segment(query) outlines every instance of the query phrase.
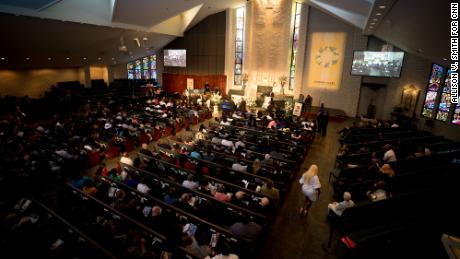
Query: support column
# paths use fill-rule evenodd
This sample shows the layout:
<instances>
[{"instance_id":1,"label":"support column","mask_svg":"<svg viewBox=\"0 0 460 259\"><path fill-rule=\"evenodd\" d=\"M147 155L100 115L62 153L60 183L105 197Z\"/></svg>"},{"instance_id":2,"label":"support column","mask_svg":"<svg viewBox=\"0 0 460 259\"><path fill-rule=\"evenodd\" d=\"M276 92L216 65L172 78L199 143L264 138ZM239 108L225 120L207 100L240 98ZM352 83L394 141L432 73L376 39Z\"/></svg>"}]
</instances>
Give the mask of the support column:
<instances>
[{"instance_id":1,"label":"support column","mask_svg":"<svg viewBox=\"0 0 460 259\"><path fill-rule=\"evenodd\" d=\"M84 81L85 88L91 88L91 81L90 68L89 66L85 66L84 68L85 82Z\"/></svg>"}]
</instances>

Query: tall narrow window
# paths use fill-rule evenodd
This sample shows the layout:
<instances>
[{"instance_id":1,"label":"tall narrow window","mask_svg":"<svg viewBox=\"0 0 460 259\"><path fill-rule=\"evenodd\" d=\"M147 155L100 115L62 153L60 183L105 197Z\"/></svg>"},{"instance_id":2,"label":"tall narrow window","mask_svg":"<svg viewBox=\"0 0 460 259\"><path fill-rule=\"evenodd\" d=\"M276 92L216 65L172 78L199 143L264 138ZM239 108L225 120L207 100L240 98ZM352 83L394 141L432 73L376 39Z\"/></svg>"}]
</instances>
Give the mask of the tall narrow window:
<instances>
[{"instance_id":1,"label":"tall narrow window","mask_svg":"<svg viewBox=\"0 0 460 259\"><path fill-rule=\"evenodd\" d=\"M243 44L244 40L244 25L245 11L245 7L241 7L237 9L236 10L236 27L235 50L235 54L234 77L234 85L241 85L242 83L243 58L243 52L244 48Z\"/></svg>"},{"instance_id":2,"label":"tall narrow window","mask_svg":"<svg viewBox=\"0 0 460 259\"><path fill-rule=\"evenodd\" d=\"M291 56L290 69L289 86L289 90L293 90L295 86L295 75L296 59L296 55L298 50L299 40L299 31L300 27L301 11L301 4L296 2L295 7L294 27L292 45Z\"/></svg>"}]
</instances>

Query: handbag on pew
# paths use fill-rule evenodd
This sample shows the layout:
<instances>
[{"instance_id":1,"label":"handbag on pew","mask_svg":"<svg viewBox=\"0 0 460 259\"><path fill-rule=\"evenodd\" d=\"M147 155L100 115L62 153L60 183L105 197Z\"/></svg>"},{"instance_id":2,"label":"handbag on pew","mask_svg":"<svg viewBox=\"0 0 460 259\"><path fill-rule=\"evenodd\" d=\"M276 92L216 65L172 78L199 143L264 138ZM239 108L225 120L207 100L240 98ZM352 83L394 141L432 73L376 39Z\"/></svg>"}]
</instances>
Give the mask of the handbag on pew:
<instances>
[{"instance_id":1,"label":"handbag on pew","mask_svg":"<svg viewBox=\"0 0 460 259\"><path fill-rule=\"evenodd\" d=\"M352 249L356 247L356 243L350 238L347 236L345 236L341 238L341 242L345 244L348 247L346 248Z\"/></svg>"}]
</instances>

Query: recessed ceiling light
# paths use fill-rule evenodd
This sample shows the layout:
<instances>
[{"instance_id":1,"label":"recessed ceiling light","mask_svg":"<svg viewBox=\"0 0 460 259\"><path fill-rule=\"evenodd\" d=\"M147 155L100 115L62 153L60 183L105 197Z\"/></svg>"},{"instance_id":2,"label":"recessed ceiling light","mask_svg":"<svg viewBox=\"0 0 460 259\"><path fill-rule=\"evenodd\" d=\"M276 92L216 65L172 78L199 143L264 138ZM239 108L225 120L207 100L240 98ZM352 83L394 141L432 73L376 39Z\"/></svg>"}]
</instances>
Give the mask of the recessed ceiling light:
<instances>
[{"instance_id":1,"label":"recessed ceiling light","mask_svg":"<svg viewBox=\"0 0 460 259\"><path fill-rule=\"evenodd\" d=\"M380 16L382 14L380 13L376 13L376 16Z\"/></svg>"},{"instance_id":2,"label":"recessed ceiling light","mask_svg":"<svg viewBox=\"0 0 460 259\"><path fill-rule=\"evenodd\" d=\"M375 25L375 22L371 22L373 23L370 23L370 25Z\"/></svg>"},{"instance_id":3,"label":"recessed ceiling light","mask_svg":"<svg viewBox=\"0 0 460 259\"><path fill-rule=\"evenodd\" d=\"M102 60L102 58L100 57L98 57L98 60Z\"/></svg>"},{"instance_id":4,"label":"recessed ceiling light","mask_svg":"<svg viewBox=\"0 0 460 259\"><path fill-rule=\"evenodd\" d=\"M1 60L5 60L4 56L3 58L2 56Z\"/></svg>"},{"instance_id":5,"label":"recessed ceiling light","mask_svg":"<svg viewBox=\"0 0 460 259\"><path fill-rule=\"evenodd\" d=\"M70 57L67 57L66 60L70 60Z\"/></svg>"},{"instance_id":6,"label":"recessed ceiling light","mask_svg":"<svg viewBox=\"0 0 460 259\"><path fill-rule=\"evenodd\" d=\"M376 18L374 18L373 21L375 21L375 22L379 20Z\"/></svg>"},{"instance_id":7,"label":"recessed ceiling light","mask_svg":"<svg viewBox=\"0 0 460 259\"><path fill-rule=\"evenodd\" d=\"M112 60L115 60L114 56L113 58L112 56Z\"/></svg>"},{"instance_id":8,"label":"recessed ceiling light","mask_svg":"<svg viewBox=\"0 0 460 259\"><path fill-rule=\"evenodd\" d=\"M84 57L83 56L83 60L86 60L88 58Z\"/></svg>"},{"instance_id":9,"label":"recessed ceiling light","mask_svg":"<svg viewBox=\"0 0 460 259\"><path fill-rule=\"evenodd\" d=\"M49 57L46 59L50 60L53 58Z\"/></svg>"},{"instance_id":10,"label":"recessed ceiling light","mask_svg":"<svg viewBox=\"0 0 460 259\"><path fill-rule=\"evenodd\" d=\"M380 5L379 8L381 9L385 9L387 7L384 5Z\"/></svg>"},{"instance_id":11,"label":"recessed ceiling light","mask_svg":"<svg viewBox=\"0 0 460 259\"><path fill-rule=\"evenodd\" d=\"M445 61L449 60L447 58L443 58L444 62Z\"/></svg>"},{"instance_id":12,"label":"recessed ceiling light","mask_svg":"<svg viewBox=\"0 0 460 259\"><path fill-rule=\"evenodd\" d=\"M24 58L27 60L30 60L30 58L28 57Z\"/></svg>"}]
</instances>

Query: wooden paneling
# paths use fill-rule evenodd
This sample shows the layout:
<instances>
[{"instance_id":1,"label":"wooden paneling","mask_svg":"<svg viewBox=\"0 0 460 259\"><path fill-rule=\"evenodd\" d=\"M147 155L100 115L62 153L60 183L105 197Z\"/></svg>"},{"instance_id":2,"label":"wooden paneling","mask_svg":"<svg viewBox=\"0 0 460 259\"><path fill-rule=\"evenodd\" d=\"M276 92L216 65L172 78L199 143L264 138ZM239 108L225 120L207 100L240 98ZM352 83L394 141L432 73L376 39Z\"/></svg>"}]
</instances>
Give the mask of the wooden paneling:
<instances>
[{"instance_id":1,"label":"wooden paneling","mask_svg":"<svg viewBox=\"0 0 460 259\"><path fill-rule=\"evenodd\" d=\"M224 74L225 60L225 42L226 20L226 14L225 11L210 16L205 19L184 33L184 37L180 37L168 44L164 49L187 49L187 67L185 68L164 67L162 72L166 73L185 74L210 75L215 74L215 75ZM159 54L162 55L162 50Z\"/></svg>"},{"instance_id":2,"label":"wooden paneling","mask_svg":"<svg viewBox=\"0 0 460 259\"><path fill-rule=\"evenodd\" d=\"M208 82L211 89L219 87L224 95L226 91L226 75L193 75L177 74L163 73L163 86L166 91L177 92L183 92L186 88L187 82L187 78L194 78L194 89L200 89L204 88L205 83Z\"/></svg>"}]
</instances>

